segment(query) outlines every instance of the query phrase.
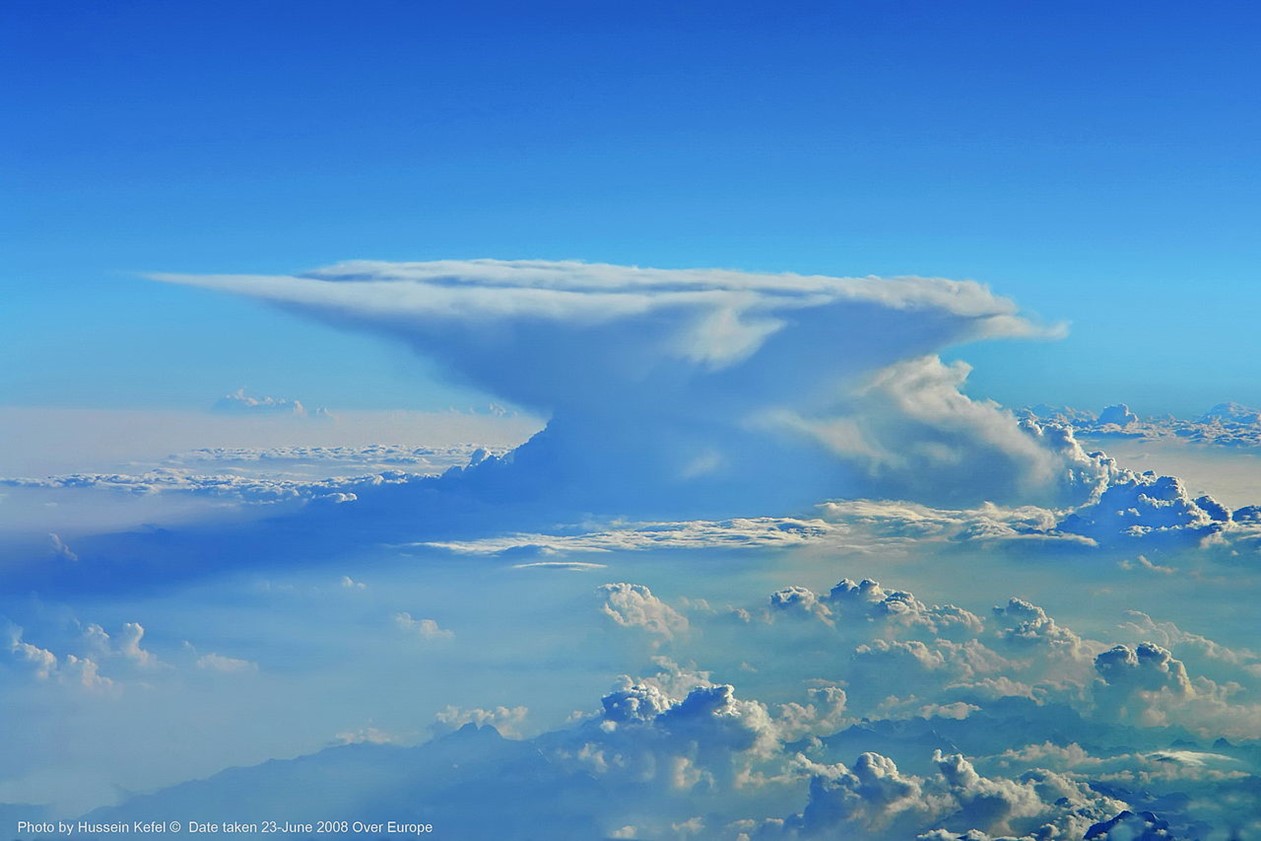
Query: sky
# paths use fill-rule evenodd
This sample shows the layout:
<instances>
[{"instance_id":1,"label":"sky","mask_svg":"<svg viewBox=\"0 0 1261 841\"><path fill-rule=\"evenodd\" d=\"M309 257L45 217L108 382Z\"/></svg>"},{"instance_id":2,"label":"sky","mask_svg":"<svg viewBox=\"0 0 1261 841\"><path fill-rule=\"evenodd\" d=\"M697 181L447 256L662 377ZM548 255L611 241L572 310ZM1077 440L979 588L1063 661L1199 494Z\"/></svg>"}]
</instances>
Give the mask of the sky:
<instances>
[{"instance_id":1,"label":"sky","mask_svg":"<svg viewBox=\"0 0 1261 841\"><path fill-rule=\"evenodd\" d=\"M992 841L1261 838L1261 665L1255 608L1261 588L1261 357L1255 351L1259 120L1251 6L863 2L790 4L273 2L80 4L15 0L0 11L3 195L0 219L0 633L0 828L15 838L80 835L43 820L125 825L97 837L139 837L137 821L200 822L241 838L263 835L268 821L331 821L338 837L572 838Z\"/></svg>"},{"instance_id":2,"label":"sky","mask_svg":"<svg viewBox=\"0 0 1261 841\"><path fill-rule=\"evenodd\" d=\"M1048 321L1070 324L1072 343L1005 345L973 352L974 391L1009 405L1068 402L1096 409L1122 399L1146 412L1198 412L1226 399L1258 403L1256 360L1233 345L1254 304L1257 116L1250 99L1256 73L1246 41L1256 12L1234 3L1193 12L1176 3L1102 10L1095 4L1036 4L1017 13L1005 4L870 3L769 5L652 4L629 11L610 4L471 5L230 3L209 9L134 1L97 6L17 2L5 14L6 110L20 116L2 141L12 200L5 211L6 405L192 406L242 386L347 408L441 408L473 397L444 387L393 348L262 314L252 306L145 283L144 272L292 273L350 259L550 258L674 268L711 267L840 275L921 275L980 280ZM1153 368L1176 375L1176 388L1141 375ZM223 342L218 324L232 323L235 342Z\"/></svg>"}]
</instances>

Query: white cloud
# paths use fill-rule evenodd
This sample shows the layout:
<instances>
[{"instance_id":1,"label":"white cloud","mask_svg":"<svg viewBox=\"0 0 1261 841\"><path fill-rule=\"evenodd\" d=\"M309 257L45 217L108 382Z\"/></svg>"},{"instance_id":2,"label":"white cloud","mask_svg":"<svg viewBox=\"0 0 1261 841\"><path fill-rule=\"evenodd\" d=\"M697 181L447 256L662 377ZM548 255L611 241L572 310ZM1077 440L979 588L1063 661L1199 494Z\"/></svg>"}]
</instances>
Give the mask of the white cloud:
<instances>
[{"instance_id":1,"label":"white cloud","mask_svg":"<svg viewBox=\"0 0 1261 841\"><path fill-rule=\"evenodd\" d=\"M64 669L72 681L76 682L86 689L99 690L108 688L113 685L113 680L99 675L99 665L92 659L79 657L73 654L67 654L65 660Z\"/></svg>"},{"instance_id":2,"label":"white cloud","mask_svg":"<svg viewBox=\"0 0 1261 841\"><path fill-rule=\"evenodd\" d=\"M869 475L870 484L865 495L883 496L896 495L923 501L1029 500L1050 503L1084 500L1103 475L1101 466L1081 451L1069 437L1052 438L1038 425L1017 423L1015 416L991 401L974 401L961 391L971 368L961 361L947 365L934 355L906 359L873 372L859 389L853 391L841 413L814 419L785 414L782 421L813 436L838 455L861 466Z\"/></svg>"},{"instance_id":3,"label":"white cloud","mask_svg":"<svg viewBox=\"0 0 1261 841\"><path fill-rule=\"evenodd\" d=\"M571 262L473 260L411 263L353 262L294 276L154 276L160 280L196 285L263 299L341 325L394 335L436 361L451 377L553 417L546 432L520 448L510 463L492 464L463 478L463 487L477 489L488 482L517 499L537 498L541 486L554 506L621 512L681 511L743 513L753 506L775 509L872 486L946 490L946 495L970 499L1059 494L1061 455L1020 432L1014 418L988 403L971 401L958 390L967 368L943 365L930 355L947 346L976 339L1059 335L1020 317L1013 303L972 282L913 277L892 279L752 274L726 270L662 270ZM871 453L838 447L819 431L878 406L890 420L873 439L879 470L864 476ZM830 446L838 459L819 458Z\"/></svg>"},{"instance_id":4,"label":"white cloud","mask_svg":"<svg viewBox=\"0 0 1261 841\"><path fill-rule=\"evenodd\" d=\"M1140 538L1153 541L1166 536L1181 541L1199 540L1228 529L1229 512L1217 518L1192 498L1181 481L1175 477L1158 476L1153 472L1138 474L1126 471L1111 480L1095 502L1077 509L1059 524L1060 529L1089 537L1103 543L1113 543ZM1213 508L1212 500L1205 499L1205 505Z\"/></svg>"},{"instance_id":5,"label":"white cloud","mask_svg":"<svg viewBox=\"0 0 1261 841\"><path fill-rule=\"evenodd\" d=\"M524 706L500 706L488 709L480 708L463 708L451 705L435 714L434 730L440 733L453 731L470 724L478 727L491 726L507 737L520 738L521 734L520 728L528 715L528 708Z\"/></svg>"},{"instance_id":6,"label":"white cloud","mask_svg":"<svg viewBox=\"0 0 1261 841\"><path fill-rule=\"evenodd\" d=\"M358 591L362 591L367 589L366 583L354 579L347 575L343 575L340 580L340 584L343 589Z\"/></svg>"},{"instance_id":7,"label":"white cloud","mask_svg":"<svg viewBox=\"0 0 1261 841\"><path fill-rule=\"evenodd\" d=\"M250 477L231 474L201 475L174 468L161 468L140 474L110 473L71 474L40 479L22 478L0 478L0 486L57 489L94 489L138 495L163 494L182 494L263 504L320 500L351 501L366 490L425 481L427 477L393 470L367 476L308 481L269 477Z\"/></svg>"},{"instance_id":8,"label":"white cloud","mask_svg":"<svg viewBox=\"0 0 1261 841\"><path fill-rule=\"evenodd\" d=\"M441 640L452 639L455 635L454 631L440 627L437 621L431 618L413 618L409 612L400 612L395 614L394 619L397 626L407 632L413 633L426 640Z\"/></svg>"},{"instance_id":9,"label":"white cloud","mask_svg":"<svg viewBox=\"0 0 1261 841\"><path fill-rule=\"evenodd\" d=\"M602 585L598 591L605 599L601 611L620 626L641 628L649 633L668 639L688 629L688 621L684 616L659 599L646 586L622 582Z\"/></svg>"},{"instance_id":10,"label":"white cloud","mask_svg":"<svg viewBox=\"0 0 1261 841\"><path fill-rule=\"evenodd\" d=\"M375 443L358 446L206 447L181 452L167 457L164 464L191 472L195 468L204 466L211 471L229 468L235 471L253 472L275 478L276 474L320 470L325 477L332 471L355 470L361 474L404 470L411 474L438 475L453 467L462 467L490 456L502 456L507 450L501 446L487 447L476 444L462 444L444 447Z\"/></svg>"},{"instance_id":11,"label":"white cloud","mask_svg":"<svg viewBox=\"0 0 1261 841\"><path fill-rule=\"evenodd\" d=\"M10 628L10 652L21 660L32 665L38 678L46 679L55 672L58 666L58 658L53 652L22 640L22 630L18 628Z\"/></svg>"},{"instance_id":12,"label":"white cloud","mask_svg":"<svg viewBox=\"0 0 1261 841\"><path fill-rule=\"evenodd\" d=\"M10 651L17 659L30 665L39 681L52 681L58 684L74 684L89 690L102 690L111 688L115 682L100 674L98 662L90 657L68 653L59 658L53 651L22 640L22 628L11 627L9 632L10 642Z\"/></svg>"},{"instance_id":13,"label":"white cloud","mask_svg":"<svg viewBox=\"0 0 1261 841\"><path fill-rule=\"evenodd\" d=\"M808 588L798 585L794 585L772 593L769 600L772 613L782 613L806 615L827 623L831 623L831 609Z\"/></svg>"},{"instance_id":14,"label":"white cloud","mask_svg":"<svg viewBox=\"0 0 1261 841\"><path fill-rule=\"evenodd\" d=\"M257 672L258 664L248 660L232 657L211 652L198 657L196 661L196 668L205 670L226 673L240 673Z\"/></svg>"},{"instance_id":15,"label":"white cloud","mask_svg":"<svg viewBox=\"0 0 1261 841\"><path fill-rule=\"evenodd\" d=\"M343 745L352 744L371 744L375 745L392 744L398 741L394 735L378 728L370 726L354 730L342 731L335 736L335 743Z\"/></svg>"},{"instance_id":16,"label":"white cloud","mask_svg":"<svg viewBox=\"0 0 1261 841\"><path fill-rule=\"evenodd\" d=\"M537 562L513 564L513 569L531 569L560 570L574 572L587 572L607 568L607 565L589 562L569 561L541 561Z\"/></svg>"},{"instance_id":17,"label":"white cloud","mask_svg":"<svg viewBox=\"0 0 1261 841\"><path fill-rule=\"evenodd\" d=\"M1129 439L1178 441L1240 449L1261 448L1261 411L1229 402L1217 405L1195 418L1179 418L1172 416L1139 418L1124 402L1107 407L1097 415L1091 412L1062 407L1038 406L1022 410L1021 415L1070 424L1080 435L1094 439Z\"/></svg>"},{"instance_id":18,"label":"white cloud","mask_svg":"<svg viewBox=\"0 0 1261 841\"><path fill-rule=\"evenodd\" d=\"M157 664L157 659L152 654L141 647L141 642L145 634L145 629L139 623L129 622L122 626L119 641L119 653L124 657L141 666L148 667Z\"/></svg>"},{"instance_id":19,"label":"white cloud","mask_svg":"<svg viewBox=\"0 0 1261 841\"><path fill-rule=\"evenodd\" d=\"M51 532L49 536L53 554L68 561L76 561L79 559L77 554L68 546L58 534Z\"/></svg>"},{"instance_id":20,"label":"white cloud","mask_svg":"<svg viewBox=\"0 0 1261 841\"><path fill-rule=\"evenodd\" d=\"M220 398L213 404L212 411L229 414L274 415L287 415L327 420L333 418L326 409L320 408L309 414L303 404L298 400L268 396L256 397L247 393L246 389L242 387L231 393Z\"/></svg>"},{"instance_id":21,"label":"white cloud","mask_svg":"<svg viewBox=\"0 0 1261 841\"><path fill-rule=\"evenodd\" d=\"M463 554L494 554L515 555L527 553L549 556L565 553L631 551L648 551L656 549L684 549L719 545L730 548L790 548L817 539L832 531L832 527L822 520L789 518L759 517L716 521L632 522L601 530L575 534L522 533L460 541L430 541L415 545L429 546Z\"/></svg>"}]
</instances>

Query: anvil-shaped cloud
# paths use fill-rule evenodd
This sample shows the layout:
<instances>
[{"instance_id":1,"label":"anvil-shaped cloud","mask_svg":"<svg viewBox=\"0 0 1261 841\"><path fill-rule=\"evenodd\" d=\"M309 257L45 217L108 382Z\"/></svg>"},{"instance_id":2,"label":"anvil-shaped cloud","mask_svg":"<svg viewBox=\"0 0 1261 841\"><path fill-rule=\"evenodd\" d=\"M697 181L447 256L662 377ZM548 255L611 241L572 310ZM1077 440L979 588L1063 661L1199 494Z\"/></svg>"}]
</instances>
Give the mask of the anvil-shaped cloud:
<instances>
[{"instance_id":1,"label":"anvil-shaped cloud","mask_svg":"<svg viewBox=\"0 0 1261 841\"><path fill-rule=\"evenodd\" d=\"M447 376L552 417L546 429L505 460L492 459L458 478L480 496L515 501L543 498L572 510L679 513L765 513L766 506L800 506L827 496L907 493L936 501L1059 500L1067 470L1089 466L1019 427L1013 417L990 402L974 402L959 391L968 368L943 365L934 354L944 347L981 339L1055 336L1063 330L1041 327L1018 314L1015 304L975 282L913 277L887 279L755 274L726 270L662 270L576 262L470 260L414 263L350 262L294 276L153 275L158 279L254 297L334 324L395 336L437 362Z\"/></svg>"}]
</instances>

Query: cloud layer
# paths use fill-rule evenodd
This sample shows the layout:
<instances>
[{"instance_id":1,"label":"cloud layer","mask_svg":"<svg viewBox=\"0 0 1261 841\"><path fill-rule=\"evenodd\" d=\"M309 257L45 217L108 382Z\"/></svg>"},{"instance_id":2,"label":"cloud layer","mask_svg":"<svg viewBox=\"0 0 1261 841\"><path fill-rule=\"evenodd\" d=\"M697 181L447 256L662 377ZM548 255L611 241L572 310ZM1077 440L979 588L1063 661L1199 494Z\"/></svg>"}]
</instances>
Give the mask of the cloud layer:
<instances>
[{"instance_id":1,"label":"cloud layer","mask_svg":"<svg viewBox=\"0 0 1261 841\"><path fill-rule=\"evenodd\" d=\"M443 707L434 716L435 741L413 748L389 747L390 735L370 727L337 740L352 744L291 761L274 761L130 800L94 814L100 820L199 816L232 807L247 821L281 808L299 819L384 815L416 809L445 832L474 837L528 838L542 824L557 838L725 839L739 841L844 837L864 841L899 838L939 841L1251 837L1261 826L1257 787L1261 756L1257 751L1256 657L1139 614L1099 641L1063 624L1039 605L1015 596L993 607L929 604L912 593L870 580L842 579L825 594L797 585L778 589L761 603L723 609L686 597L669 604L642 584L608 583L589 593L588 608L614 635L648 641L651 664L618 677L593 707L542 733L529 734L530 709L518 703ZM48 682L60 666L55 656L13 636L11 658L38 681ZM110 656L138 667L140 629L124 626ZM398 627L424 635L426 621L397 616ZM707 649L714 662L699 666L686 655ZM697 649L708 634L723 638Z\"/></svg>"}]
</instances>

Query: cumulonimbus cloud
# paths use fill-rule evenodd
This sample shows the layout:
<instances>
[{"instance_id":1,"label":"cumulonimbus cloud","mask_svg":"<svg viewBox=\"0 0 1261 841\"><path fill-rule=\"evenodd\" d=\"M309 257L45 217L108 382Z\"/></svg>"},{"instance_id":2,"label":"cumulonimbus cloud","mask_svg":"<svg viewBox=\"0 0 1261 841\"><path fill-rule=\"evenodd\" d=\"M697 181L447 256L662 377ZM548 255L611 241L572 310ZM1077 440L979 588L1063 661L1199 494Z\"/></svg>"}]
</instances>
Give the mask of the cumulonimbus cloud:
<instances>
[{"instance_id":1,"label":"cumulonimbus cloud","mask_svg":"<svg viewBox=\"0 0 1261 841\"><path fill-rule=\"evenodd\" d=\"M747 273L728 270L666 270L573 262L471 260L412 263L350 262L292 276L152 275L156 279L249 296L338 325L395 336L438 363L447 376L551 417L549 427L515 453L510 472L487 465L465 482L484 482L506 497L558 496L587 510L635 511L707 499L710 513L755 513L766 505L801 505L828 496L852 495L875 482L885 494L903 482L923 494L939 488L951 499L1028 495L1055 483L1058 455L1019 429L1014 418L991 404L973 402L960 391L966 368L942 368L934 355L944 347L979 339L1057 337L1063 328L1041 326L1022 316L1014 303L976 282L916 277L882 279ZM863 416L868 407L879 411L881 434L846 419Z\"/></svg>"}]
</instances>

